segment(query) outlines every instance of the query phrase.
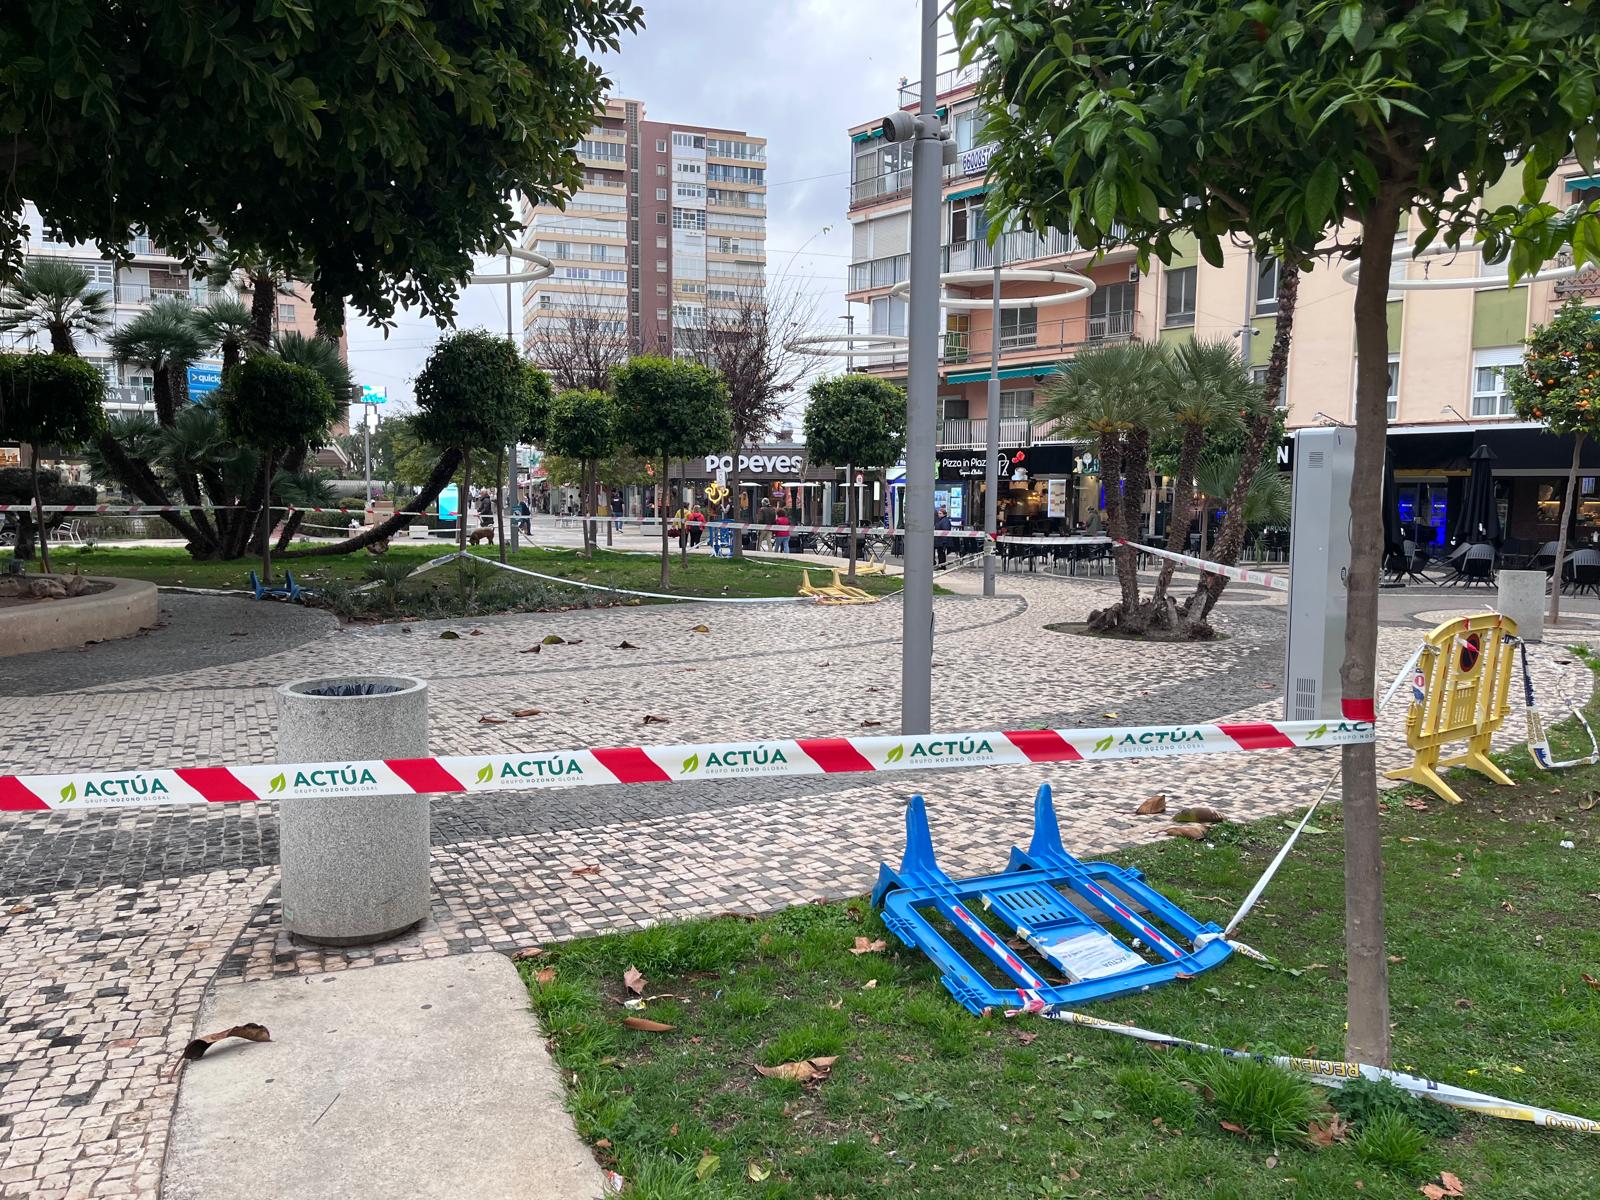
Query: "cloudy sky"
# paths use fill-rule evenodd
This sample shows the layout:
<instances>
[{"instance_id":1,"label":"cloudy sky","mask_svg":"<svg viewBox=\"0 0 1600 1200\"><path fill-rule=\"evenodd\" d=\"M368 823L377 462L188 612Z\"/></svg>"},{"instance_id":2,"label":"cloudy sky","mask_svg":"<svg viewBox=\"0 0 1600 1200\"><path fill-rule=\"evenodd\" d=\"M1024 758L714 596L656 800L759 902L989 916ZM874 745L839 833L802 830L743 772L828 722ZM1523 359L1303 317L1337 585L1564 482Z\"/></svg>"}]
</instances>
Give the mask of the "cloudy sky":
<instances>
[{"instance_id":1,"label":"cloudy sky","mask_svg":"<svg viewBox=\"0 0 1600 1200\"><path fill-rule=\"evenodd\" d=\"M768 278L785 276L815 297L818 328L840 329L850 238L847 219L849 148L845 129L893 109L900 76L917 77L919 0L644 0L646 28L604 59L616 95L643 100L650 119L739 129L768 138ZM440 333L431 320L404 313L388 336L359 322L350 325L350 361L357 378L398 398L410 396L410 381ZM505 288L472 287L460 299L458 326L505 330Z\"/></svg>"}]
</instances>

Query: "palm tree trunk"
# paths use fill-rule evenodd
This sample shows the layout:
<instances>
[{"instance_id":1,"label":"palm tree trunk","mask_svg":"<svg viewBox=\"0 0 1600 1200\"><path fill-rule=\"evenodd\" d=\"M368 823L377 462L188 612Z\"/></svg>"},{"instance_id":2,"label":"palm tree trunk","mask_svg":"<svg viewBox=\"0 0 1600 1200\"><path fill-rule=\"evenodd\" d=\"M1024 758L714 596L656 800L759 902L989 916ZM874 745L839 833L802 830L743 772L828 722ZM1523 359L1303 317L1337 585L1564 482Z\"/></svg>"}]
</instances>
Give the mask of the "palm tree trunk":
<instances>
[{"instance_id":1,"label":"palm tree trunk","mask_svg":"<svg viewBox=\"0 0 1600 1200\"><path fill-rule=\"evenodd\" d=\"M271 500L272 456L269 450L263 455L262 486L262 503L260 507L260 527L262 574L261 578L263 585L271 582Z\"/></svg>"},{"instance_id":2,"label":"palm tree trunk","mask_svg":"<svg viewBox=\"0 0 1600 1200\"><path fill-rule=\"evenodd\" d=\"M1246 441L1241 454L1240 467L1211 560L1227 565L1236 564L1246 533L1245 516L1246 500L1253 479L1268 450L1268 438L1275 426L1273 415L1283 391L1295 317L1300 276L1299 259L1287 258L1280 263L1277 310L1274 337L1268 360L1261 411L1250 420ZM1185 618L1197 623L1205 621L1227 584L1227 579L1219 575L1202 575L1185 606Z\"/></svg>"},{"instance_id":3,"label":"palm tree trunk","mask_svg":"<svg viewBox=\"0 0 1600 1200\"><path fill-rule=\"evenodd\" d=\"M276 542L276 552L281 554L291 545L304 519L304 515L301 511L287 512L285 521Z\"/></svg>"},{"instance_id":4,"label":"palm tree trunk","mask_svg":"<svg viewBox=\"0 0 1600 1200\"><path fill-rule=\"evenodd\" d=\"M1387 297L1394 239L1401 210L1386 190L1362 217L1360 268L1354 306L1358 364L1354 471L1350 494L1350 553L1343 660L1340 671L1343 718L1369 720L1373 718L1377 643L1378 591L1382 544L1380 489L1373 484L1382 478L1387 426ZM1342 747L1347 985L1346 1059L1387 1068L1391 1053L1383 888L1382 833L1380 825L1374 743Z\"/></svg>"},{"instance_id":5,"label":"palm tree trunk","mask_svg":"<svg viewBox=\"0 0 1600 1200\"><path fill-rule=\"evenodd\" d=\"M97 438L96 445L103 460L115 478L142 504L154 506L167 506L170 500L146 464L130 456L110 433L104 433ZM201 531L179 514L161 514L161 518L169 523L179 534L192 543L198 544L202 539Z\"/></svg>"},{"instance_id":6,"label":"palm tree trunk","mask_svg":"<svg viewBox=\"0 0 1600 1200\"><path fill-rule=\"evenodd\" d=\"M1586 435L1583 430L1574 432L1574 446L1565 495L1562 504L1556 548L1555 568L1552 579L1546 623L1551 626L1558 626L1560 617L1560 600L1563 568L1577 490L1581 451Z\"/></svg>"},{"instance_id":7,"label":"palm tree trunk","mask_svg":"<svg viewBox=\"0 0 1600 1200\"><path fill-rule=\"evenodd\" d=\"M343 541L288 552L284 557L292 558L343 555L387 539L397 533L433 503L446 485L450 482L461 462L461 452L457 447L445 451L419 493L403 508L396 511L390 518Z\"/></svg>"},{"instance_id":8,"label":"palm tree trunk","mask_svg":"<svg viewBox=\"0 0 1600 1200\"><path fill-rule=\"evenodd\" d=\"M37 533L42 569L46 575L52 572L49 555L47 522L43 511L40 479L38 446L34 445L30 447L30 474L36 518ZM17 543L21 544L20 530Z\"/></svg>"},{"instance_id":9,"label":"palm tree trunk","mask_svg":"<svg viewBox=\"0 0 1600 1200\"><path fill-rule=\"evenodd\" d=\"M1205 437L1204 427L1189 426L1185 429L1179 452L1167 538L1166 549L1172 552L1181 552L1186 546L1189 526L1194 515L1196 495L1194 484L1194 476L1199 456ZM1172 560L1166 560L1162 565L1155 588L1153 602L1158 614L1164 612L1167 594L1176 566ZM1202 530L1204 526L1204 515L1202 511Z\"/></svg>"},{"instance_id":10,"label":"palm tree trunk","mask_svg":"<svg viewBox=\"0 0 1600 1200\"><path fill-rule=\"evenodd\" d=\"M251 325L250 338L261 348L267 348L271 342L277 297L276 282L270 275L254 274L249 277L252 291L250 311L251 315Z\"/></svg>"}]
</instances>

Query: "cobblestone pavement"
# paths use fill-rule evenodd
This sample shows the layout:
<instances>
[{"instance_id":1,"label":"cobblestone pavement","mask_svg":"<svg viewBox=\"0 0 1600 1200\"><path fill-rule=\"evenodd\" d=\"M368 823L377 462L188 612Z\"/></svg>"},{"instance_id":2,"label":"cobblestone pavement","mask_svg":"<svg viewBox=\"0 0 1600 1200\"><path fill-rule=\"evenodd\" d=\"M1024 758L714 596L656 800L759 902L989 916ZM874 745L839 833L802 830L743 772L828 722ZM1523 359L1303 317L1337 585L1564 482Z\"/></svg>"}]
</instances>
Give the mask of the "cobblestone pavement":
<instances>
[{"instance_id":1,"label":"cobblestone pavement","mask_svg":"<svg viewBox=\"0 0 1600 1200\"><path fill-rule=\"evenodd\" d=\"M1305 802L1334 763L1325 752L1262 754L903 775L605 788L439 801L433 818L434 913L420 929L372 950L325 951L292 944L278 922L275 806L8 815L0 827L0 1197L156 1196L176 1086L174 1067L206 987L217 977L252 979L483 950L508 951L556 939L730 909L759 910L866 890L879 860L899 854L903 802L913 788L926 792L940 858L955 872L996 869L1010 843L1026 838L1033 789L1053 783L1068 845L1089 854L1160 836L1164 822L1131 816L1135 803L1155 790L1248 819ZM274 754L274 685L307 675L357 671L420 674L433 687L433 748L447 753L845 733L898 722L898 602L837 609L707 606L628 608L396 626L278 630L276 651L261 655L260 608L193 610L215 637L237 618L257 653L173 655L187 610L138 676L119 647L97 647L77 657L72 690L30 695L0 683L0 760L29 771L269 760ZM1184 721L1275 715L1281 702L1282 599L1256 589L1231 589L1218 620L1231 636L1217 645L1139 645L1045 631L1106 601L1112 582L1008 575L996 601L963 594L938 600L933 724L941 730ZM1533 659L1543 693L1587 697L1589 673L1552 642ZM1420 622L1407 609L1380 632L1380 665L1391 674L1416 644ZM1398 764L1399 709L1384 718L1380 766ZM1418 595L1416 612L1478 607L1478 602ZM552 632L568 642L525 653Z\"/></svg>"}]
</instances>

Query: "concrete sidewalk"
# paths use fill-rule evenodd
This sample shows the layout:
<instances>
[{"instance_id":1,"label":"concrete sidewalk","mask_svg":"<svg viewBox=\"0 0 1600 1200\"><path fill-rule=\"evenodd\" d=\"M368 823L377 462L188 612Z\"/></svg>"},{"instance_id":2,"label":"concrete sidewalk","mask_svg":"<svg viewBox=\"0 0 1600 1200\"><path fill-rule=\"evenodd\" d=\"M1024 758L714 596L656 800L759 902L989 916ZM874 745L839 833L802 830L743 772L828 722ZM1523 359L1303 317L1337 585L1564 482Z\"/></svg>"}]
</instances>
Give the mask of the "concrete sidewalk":
<instances>
[{"instance_id":1,"label":"concrete sidewalk","mask_svg":"<svg viewBox=\"0 0 1600 1200\"><path fill-rule=\"evenodd\" d=\"M562 1086L528 1005L528 995L509 958L482 953L215 988L203 1005L195 1031L200 1035L248 1021L268 1026L272 1042L225 1041L185 1068L161 1194L164 1200L273 1200L306 1197L346 1200L472 1197L476 1200L582 1200L603 1195L604 1177L564 1110Z\"/></svg>"}]
</instances>

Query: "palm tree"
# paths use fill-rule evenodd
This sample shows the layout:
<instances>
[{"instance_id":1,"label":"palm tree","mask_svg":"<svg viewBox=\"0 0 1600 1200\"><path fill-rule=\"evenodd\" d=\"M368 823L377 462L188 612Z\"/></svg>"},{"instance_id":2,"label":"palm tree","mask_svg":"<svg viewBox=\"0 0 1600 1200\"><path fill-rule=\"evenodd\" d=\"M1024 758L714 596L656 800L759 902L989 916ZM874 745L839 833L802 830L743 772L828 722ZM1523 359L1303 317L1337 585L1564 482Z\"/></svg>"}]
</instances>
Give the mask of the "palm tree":
<instances>
[{"instance_id":1,"label":"palm tree","mask_svg":"<svg viewBox=\"0 0 1600 1200\"><path fill-rule=\"evenodd\" d=\"M48 334L53 354L76 355L75 335L99 336L110 328L110 300L107 291L91 288L88 276L81 268L66 260L42 257L30 259L13 285L0 294L0 333Z\"/></svg>"},{"instance_id":2,"label":"palm tree","mask_svg":"<svg viewBox=\"0 0 1600 1200\"><path fill-rule=\"evenodd\" d=\"M238 300L227 297L219 297L194 312L194 318L209 346L220 350L224 374L240 362L247 348L253 347L252 322L250 309Z\"/></svg>"},{"instance_id":3,"label":"palm tree","mask_svg":"<svg viewBox=\"0 0 1600 1200\"><path fill-rule=\"evenodd\" d=\"M1172 375L1166 350L1159 344L1132 342L1088 349L1062 365L1046 393L1040 416L1054 425L1054 433L1069 440L1095 440L1105 486L1107 531L1118 543L1114 552L1121 591L1121 603L1089 617L1093 628L1142 632L1148 625L1148 612L1140 607L1135 547L1121 544L1136 537L1148 464L1151 426L1171 410Z\"/></svg>"},{"instance_id":4,"label":"palm tree","mask_svg":"<svg viewBox=\"0 0 1600 1200\"><path fill-rule=\"evenodd\" d=\"M241 292L250 292L250 338L258 346L264 349L269 347L275 322L277 300L279 296L293 296L293 280L296 275L295 264L280 262L226 248L208 263L201 274L211 283L221 285L231 285Z\"/></svg>"},{"instance_id":5,"label":"palm tree","mask_svg":"<svg viewBox=\"0 0 1600 1200\"><path fill-rule=\"evenodd\" d=\"M1243 494L1242 525L1248 530L1258 530L1264 527L1287 525L1290 515L1290 498L1287 480L1278 470L1275 462L1261 462L1247 479ZM1243 463L1243 452L1233 451L1223 455L1202 458L1196 468L1195 485L1198 494L1212 502L1225 501L1234 496Z\"/></svg>"},{"instance_id":6,"label":"palm tree","mask_svg":"<svg viewBox=\"0 0 1600 1200\"><path fill-rule=\"evenodd\" d=\"M186 299L164 298L152 302L147 309L109 337L108 341L118 362L131 363L150 371L154 378L154 397L158 423L169 428L174 424L181 397L187 397L186 386L178 387L179 375L189 364L203 357L208 349L206 337L195 320L193 308Z\"/></svg>"},{"instance_id":7,"label":"palm tree","mask_svg":"<svg viewBox=\"0 0 1600 1200\"><path fill-rule=\"evenodd\" d=\"M1251 382L1233 344L1225 341L1190 341L1179 346L1170 356L1169 368L1171 383L1169 420L1181 431L1166 549L1176 552L1183 550L1194 511L1194 480L1196 467L1209 436L1240 431L1244 413L1259 402L1259 389ZM1171 625L1175 614L1168 611L1165 598L1177 563L1169 559L1162 564L1153 599L1157 621Z\"/></svg>"},{"instance_id":8,"label":"palm tree","mask_svg":"<svg viewBox=\"0 0 1600 1200\"><path fill-rule=\"evenodd\" d=\"M351 395L353 380L348 364L340 355L338 343L323 337L310 337L298 332L281 333L273 339L272 347L277 356L285 361L315 370L325 381L331 393L342 402Z\"/></svg>"}]
</instances>

